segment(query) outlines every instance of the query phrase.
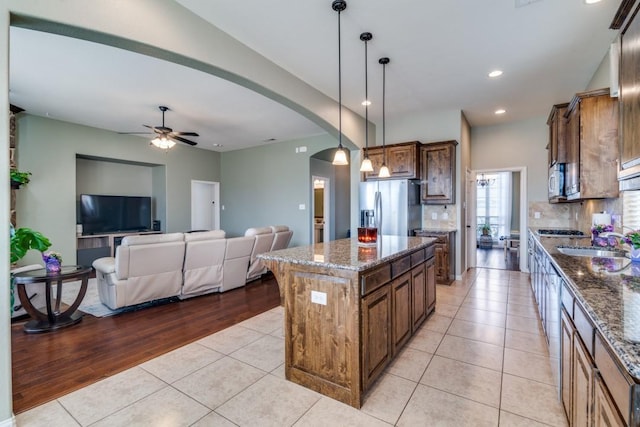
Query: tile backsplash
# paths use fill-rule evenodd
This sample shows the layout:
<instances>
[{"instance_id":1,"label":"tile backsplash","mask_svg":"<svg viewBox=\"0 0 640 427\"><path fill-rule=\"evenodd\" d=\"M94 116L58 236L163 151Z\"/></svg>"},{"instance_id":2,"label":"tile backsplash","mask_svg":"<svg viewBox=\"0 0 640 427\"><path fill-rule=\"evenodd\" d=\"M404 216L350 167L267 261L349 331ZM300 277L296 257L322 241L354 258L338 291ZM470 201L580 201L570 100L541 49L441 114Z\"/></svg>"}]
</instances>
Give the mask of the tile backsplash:
<instances>
[{"instance_id":1,"label":"tile backsplash","mask_svg":"<svg viewBox=\"0 0 640 427\"><path fill-rule=\"evenodd\" d=\"M457 205L423 205L422 214L422 227L427 229L450 228L456 228L457 214Z\"/></svg>"}]
</instances>

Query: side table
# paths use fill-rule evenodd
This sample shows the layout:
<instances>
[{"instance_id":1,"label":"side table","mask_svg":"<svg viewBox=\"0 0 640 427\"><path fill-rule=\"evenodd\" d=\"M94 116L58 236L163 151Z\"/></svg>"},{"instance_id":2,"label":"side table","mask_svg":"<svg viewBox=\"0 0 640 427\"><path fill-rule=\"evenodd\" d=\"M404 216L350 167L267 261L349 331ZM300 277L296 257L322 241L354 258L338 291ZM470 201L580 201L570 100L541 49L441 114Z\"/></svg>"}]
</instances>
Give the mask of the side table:
<instances>
[{"instance_id":1,"label":"side table","mask_svg":"<svg viewBox=\"0 0 640 427\"><path fill-rule=\"evenodd\" d=\"M14 276L20 300L25 310L33 319L25 324L23 329L27 333L39 333L52 331L78 323L82 320L82 313L76 311L85 296L89 278L92 268L80 266L62 266L61 271L57 273L46 272L45 268L17 273ZM45 287L46 306L41 308L34 307L27 295L24 285L32 283L44 283ZM63 281L81 280L81 286L73 303L69 306L61 302ZM55 298L52 297L52 283L57 284Z\"/></svg>"}]
</instances>

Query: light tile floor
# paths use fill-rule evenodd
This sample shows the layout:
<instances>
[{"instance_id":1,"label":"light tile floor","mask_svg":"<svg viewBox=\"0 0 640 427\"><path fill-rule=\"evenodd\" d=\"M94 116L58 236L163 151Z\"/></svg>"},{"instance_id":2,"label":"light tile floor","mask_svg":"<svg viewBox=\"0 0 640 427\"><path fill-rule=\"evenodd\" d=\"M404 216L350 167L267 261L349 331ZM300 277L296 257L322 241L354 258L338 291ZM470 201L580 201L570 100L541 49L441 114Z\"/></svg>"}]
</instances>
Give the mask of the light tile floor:
<instances>
[{"instance_id":1,"label":"light tile floor","mask_svg":"<svg viewBox=\"0 0 640 427\"><path fill-rule=\"evenodd\" d=\"M284 380L283 310L279 307L150 361L16 416L18 426L236 426L563 426L567 426L551 372L551 363L527 275L503 270L476 269L468 272L463 279L449 286L437 286L437 310L409 342L369 392L361 411Z\"/></svg>"}]
</instances>

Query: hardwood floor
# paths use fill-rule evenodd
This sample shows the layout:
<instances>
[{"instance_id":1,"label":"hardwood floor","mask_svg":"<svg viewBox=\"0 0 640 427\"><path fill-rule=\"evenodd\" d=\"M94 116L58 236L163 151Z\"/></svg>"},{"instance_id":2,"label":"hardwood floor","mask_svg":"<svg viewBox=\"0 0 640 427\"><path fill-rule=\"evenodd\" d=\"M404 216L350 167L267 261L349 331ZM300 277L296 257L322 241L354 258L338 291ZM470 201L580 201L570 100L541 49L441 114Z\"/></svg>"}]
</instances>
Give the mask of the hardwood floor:
<instances>
[{"instance_id":1,"label":"hardwood floor","mask_svg":"<svg viewBox=\"0 0 640 427\"><path fill-rule=\"evenodd\" d=\"M11 327L13 404L14 413L19 413L115 374L280 305L278 286L272 275L268 274L244 287L220 294L216 293L109 317L97 318L86 314L79 324L53 332L42 334L27 334L23 332L23 325L28 319L13 322Z\"/></svg>"},{"instance_id":2,"label":"hardwood floor","mask_svg":"<svg viewBox=\"0 0 640 427\"><path fill-rule=\"evenodd\" d=\"M507 256L505 259L504 248L482 249L478 248L476 251L476 268L488 268L515 271L519 271L519 259L516 251L512 250L507 252Z\"/></svg>"}]
</instances>

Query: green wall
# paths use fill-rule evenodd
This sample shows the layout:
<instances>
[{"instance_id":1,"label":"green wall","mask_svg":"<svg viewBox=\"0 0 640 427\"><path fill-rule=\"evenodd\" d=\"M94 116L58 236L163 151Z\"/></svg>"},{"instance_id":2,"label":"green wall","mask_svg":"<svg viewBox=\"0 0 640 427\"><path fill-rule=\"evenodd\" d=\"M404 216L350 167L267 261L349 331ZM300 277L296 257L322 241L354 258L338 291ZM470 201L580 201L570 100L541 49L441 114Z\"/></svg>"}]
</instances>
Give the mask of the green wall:
<instances>
[{"instance_id":1,"label":"green wall","mask_svg":"<svg viewBox=\"0 0 640 427\"><path fill-rule=\"evenodd\" d=\"M312 200L310 157L322 150L336 147L336 140L328 134L314 137L272 144L254 148L222 153L221 164L222 175L221 192L221 202L225 209L221 211L221 228L225 230L228 236L243 235L247 228L280 224L289 226L294 232L290 246L297 246L310 243L311 205ZM296 152L296 147L306 147L306 152ZM305 204L305 210L298 209L301 204Z\"/></svg>"},{"instance_id":2,"label":"green wall","mask_svg":"<svg viewBox=\"0 0 640 427\"><path fill-rule=\"evenodd\" d=\"M117 159L157 165L154 169L153 178L162 180L165 175L165 182L154 183L154 192L166 188L166 219L163 223L163 229L168 232L190 230L190 192L191 180L220 181L220 153L178 145L168 152L161 151L152 147L142 138L114 133L98 129L21 113L18 117L18 168L33 173L31 183L19 190L17 198L17 226L34 228L50 238L56 251L61 252L65 263L74 263L76 258L75 226L76 222L76 154L111 159ZM39 255L32 250L23 262L40 262ZM163 204L162 197L156 197L156 203ZM155 169L162 170L163 166L165 174L155 173Z\"/></svg>"}]
</instances>

